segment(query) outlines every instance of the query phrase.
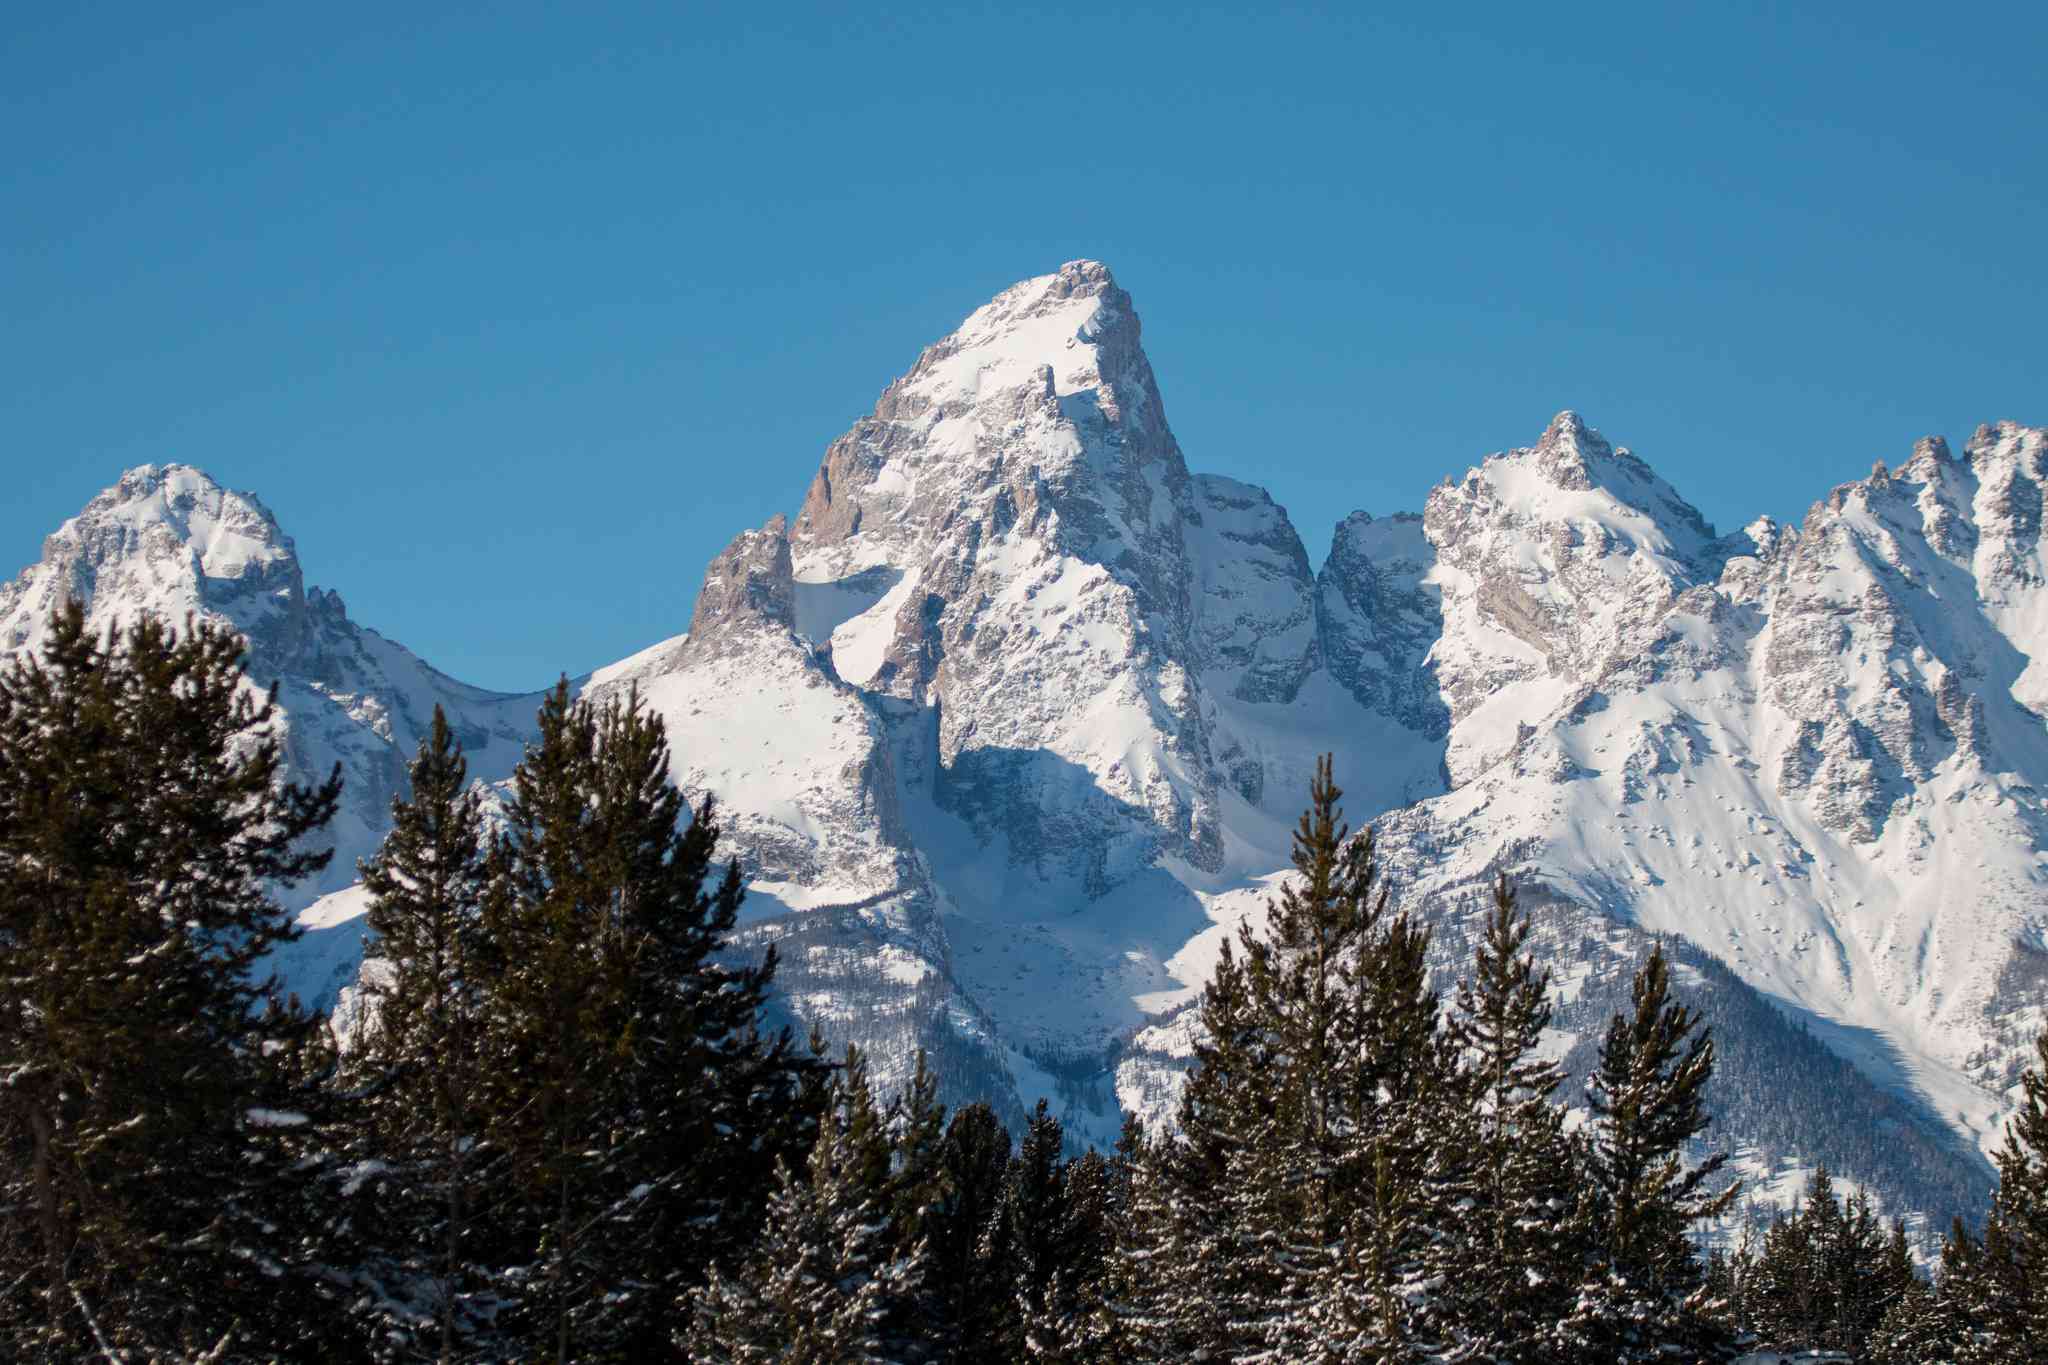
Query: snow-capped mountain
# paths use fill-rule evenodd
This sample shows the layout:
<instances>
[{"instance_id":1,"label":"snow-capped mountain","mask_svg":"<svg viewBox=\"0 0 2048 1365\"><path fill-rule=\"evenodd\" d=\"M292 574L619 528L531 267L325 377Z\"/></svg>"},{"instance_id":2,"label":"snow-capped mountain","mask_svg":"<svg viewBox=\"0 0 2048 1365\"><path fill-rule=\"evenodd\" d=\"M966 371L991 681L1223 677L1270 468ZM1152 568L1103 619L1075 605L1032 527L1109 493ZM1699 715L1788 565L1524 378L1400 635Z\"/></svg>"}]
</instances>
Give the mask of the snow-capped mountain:
<instances>
[{"instance_id":1,"label":"snow-capped mountain","mask_svg":"<svg viewBox=\"0 0 2048 1365\"><path fill-rule=\"evenodd\" d=\"M1076 1132L1106 1141L1121 1109L1163 1113L1217 945L1272 886L1317 753L1334 751L1354 822L1378 826L1402 899L1438 921L1441 959L1455 973L1474 889L1503 864L1530 888L1564 999L1555 1046L1579 1070L1650 934L1666 936L1723 1030L1725 1129L1758 1174L1822 1158L1904 1209L1973 1202L2023 1047L2042 1021L2048 925L2041 903L2048 677L2032 660L2048 643L2040 516L2048 432L2009 425L1981 428L1958 461L1939 440L1832 493L1795 530L1763 520L1725 538L1647 465L1564 412L1531 448L1494 456L1433 491L1421 515L1347 516L1318 572L1284 511L1255 486L1189 470L1169 426L1131 301L1101 264L1083 261L1005 291L923 355L826 454L794 518L742 533L711 564L684 633L588 677L587 696L632 687L667 720L680 785L714 797L751 879L747 940L782 942L784 1000L798 1016L868 1046L886 1082L920 1045L934 1052L955 1100L988 1094L1006 1108L1054 1093ZM341 760L351 785L337 878L371 843L433 702L457 715L479 777L503 777L531 723L534 700L466 689L346 618L333 595L304 589L291 543L257 502L172 466L133 471L50 539L41 562L0 592L0 649L26 646L59 593L85 595L97 620L140 611L214 613L250 635L255 676L280 678L295 760L309 777ZM327 938L287 968L323 999L345 978L359 896L335 887L309 914ZM1813 1093L1868 1133L1845 1147Z\"/></svg>"},{"instance_id":2,"label":"snow-capped mountain","mask_svg":"<svg viewBox=\"0 0 2048 1365\"><path fill-rule=\"evenodd\" d=\"M533 725L538 697L503 695L461 684L349 617L338 593L307 587L294 544L257 497L224 489L197 469L169 463L132 469L44 540L42 559L0 587L0 655L36 648L54 608L68 597L85 604L90 626L100 633L147 613L180 626L191 616L230 625L249 641L248 672L260 686L276 681L290 769L301 782L321 782L338 763L345 777L341 808L328 831L336 854L322 877L287 892L295 906L338 891L347 905L357 859L372 852L388 827L390 802L404 787L408 765L438 703L446 709L478 778L489 781L508 776ZM310 999L328 1000L355 976L362 929L343 912L332 929L323 915L282 966L294 985Z\"/></svg>"}]
</instances>

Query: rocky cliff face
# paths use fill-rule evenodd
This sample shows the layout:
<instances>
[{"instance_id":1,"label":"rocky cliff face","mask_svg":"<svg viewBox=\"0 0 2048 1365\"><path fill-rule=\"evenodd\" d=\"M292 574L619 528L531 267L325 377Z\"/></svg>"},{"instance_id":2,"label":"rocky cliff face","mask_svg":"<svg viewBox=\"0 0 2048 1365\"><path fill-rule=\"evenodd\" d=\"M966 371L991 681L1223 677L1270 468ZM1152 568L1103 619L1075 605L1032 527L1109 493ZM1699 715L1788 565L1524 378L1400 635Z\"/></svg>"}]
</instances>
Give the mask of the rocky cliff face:
<instances>
[{"instance_id":1,"label":"rocky cliff face","mask_svg":"<svg viewBox=\"0 0 2048 1365\"><path fill-rule=\"evenodd\" d=\"M843 679L929 709L937 722L938 800L985 836L1007 839L1013 857L1098 892L1165 851L1211 869L1220 863L1221 839L1205 730L1188 675L1193 642L1186 532L1196 494L1166 421L1129 299L1099 264L1079 262L1006 291L924 355L864 421L830 447L792 532L796 575L807 591L844 604L817 625ZM883 591L863 607L859 583Z\"/></svg>"},{"instance_id":2,"label":"rocky cliff face","mask_svg":"<svg viewBox=\"0 0 2048 1365\"><path fill-rule=\"evenodd\" d=\"M1254 485L1189 471L1170 429L1131 301L1099 263L1077 262L1003 292L925 354L825 456L795 519L742 533L709 567L686 632L583 680L587 696L633 688L668 721L679 784L715 798L751 880L747 945L781 941L788 1007L901 1067L917 1045L934 1051L958 1098L1056 1096L1079 1132L1107 1141L1122 1107L1164 1113L1216 945L1272 886L1316 754L1334 750L1354 821L1376 821L1405 899L1440 920L1446 970L1454 970L1473 888L1504 864L1550 909L1544 936L1570 1000L1557 1045L1583 1052L1650 933L1684 939L1698 979L1755 1040L1796 1018L1856 1069L1837 1082L1884 1125L1915 1127L1912 1161L1982 1173L1955 1145L1991 1137L2048 981L2040 789L2048 784L2048 586L2040 551L2045 432L2011 425L1981 428L1958 459L1938 440L1830 495L1795 530L1764 520L1724 538L1646 464L1565 412L1528 448L1493 456L1434 490L1421 514L1346 517L1317 571L1283 509ZM484 778L509 772L534 704L457 685L348 619L334 596L304 589L295 552L259 503L175 467L133 471L49 540L42 561L0 592L0 646L25 649L59 594L86 596L98 620L140 611L215 614L249 635L256 676L281 678L296 760L310 776L340 758L351 780L346 853L366 851L433 702L449 706ZM311 990L345 979L358 897L344 889L311 910L332 945L302 967ZM1933 1200L1894 1154L1867 1156L1878 1185ZM1736 1128L1766 1172L1795 1139Z\"/></svg>"}]
</instances>

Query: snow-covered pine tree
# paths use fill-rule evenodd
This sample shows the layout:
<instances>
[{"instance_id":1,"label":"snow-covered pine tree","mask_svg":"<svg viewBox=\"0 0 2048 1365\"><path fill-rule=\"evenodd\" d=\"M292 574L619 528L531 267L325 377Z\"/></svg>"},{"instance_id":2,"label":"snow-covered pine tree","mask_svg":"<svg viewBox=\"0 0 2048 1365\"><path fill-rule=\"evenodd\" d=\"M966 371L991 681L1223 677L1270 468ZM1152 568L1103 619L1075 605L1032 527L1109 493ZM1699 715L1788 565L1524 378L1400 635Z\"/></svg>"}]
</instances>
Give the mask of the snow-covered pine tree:
<instances>
[{"instance_id":1,"label":"snow-covered pine tree","mask_svg":"<svg viewBox=\"0 0 2048 1365\"><path fill-rule=\"evenodd\" d=\"M1054 1315L1048 1300L1056 1277L1066 1268L1067 1201L1063 1127L1042 1096L1036 1103L1010 1166L1006 1190L1011 1261L1009 1290L1015 1301L1014 1337L988 1345L1006 1359L1029 1359L1035 1354L1030 1341L1036 1328L1041 1350L1051 1335L1045 1330Z\"/></svg>"},{"instance_id":2,"label":"snow-covered pine tree","mask_svg":"<svg viewBox=\"0 0 2048 1365\"><path fill-rule=\"evenodd\" d=\"M1427 969L1428 932L1405 915L1390 914L1369 829L1352 838L1343 820L1328 758L1320 762L1294 843L1295 878L1269 903L1263 925L1244 924L1204 992L1195 1066L1182 1090L1177 1134L1147 1146L1134 1186L1118 1281L1120 1322L1141 1358L1400 1359L1427 1319L1423 1258L1430 1229L1442 1223L1444 1115L1455 1091L1456 1056L1444 1033Z\"/></svg>"},{"instance_id":3,"label":"snow-covered pine tree","mask_svg":"<svg viewBox=\"0 0 2048 1365\"><path fill-rule=\"evenodd\" d=\"M1557 1327L1554 1358L1606 1364L1667 1358L1675 1351L1689 1359L1712 1360L1728 1353L1729 1335L1702 1294L1703 1272L1690 1235L1694 1225L1725 1210L1738 1187L1711 1188L1710 1183L1727 1160L1717 1153L1698 1165L1688 1164L1683 1147L1711 1123L1703 1102L1714 1059L1712 1035L1692 1009L1670 998L1670 967L1658 945L1634 976L1631 1015L1614 1015L1586 1092L1593 1118L1584 1148L1585 1209L1592 1244L1570 1313Z\"/></svg>"},{"instance_id":4,"label":"snow-covered pine tree","mask_svg":"<svg viewBox=\"0 0 2048 1365\"><path fill-rule=\"evenodd\" d=\"M409 790L392 804L392 826L377 853L359 869L370 900L365 918L373 934L361 976L367 1002L348 1072L367 1098L355 1160L334 1173L348 1225L364 1242L362 1306L380 1350L454 1361L494 1309L482 1281L471 1271L476 1223L491 1207L488 1185L494 1154L478 1145L483 1085L481 1050L487 989L480 911L488 874L488 842L478 792L469 789L466 760L440 706L409 770Z\"/></svg>"},{"instance_id":5,"label":"snow-covered pine tree","mask_svg":"<svg viewBox=\"0 0 2048 1365\"><path fill-rule=\"evenodd\" d=\"M260 964L298 932L272 893L320 870L331 855L305 846L334 814L340 777L312 790L285 782L273 700L248 685L240 637L212 623L189 621L181 632L146 618L97 640L75 602L55 610L39 658L19 658L0 675L0 1191L17 1229L5 1243L0 1340L14 1358L182 1357L221 1345L250 1357L296 1357L346 1345L333 1340L329 1284L305 1266L295 1223L302 1176L321 1164L316 1120L329 1063L320 1022L283 999Z\"/></svg>"},{"instance_id":6,"label":"snow-covered pine tree","mask_svg":"<svg viewBox=\"0 0 2048 1365\"><path fill-rule=\"evenodd\" d=\"M1913 1276L1885 1313L1866 1346L1871 1365L1954 1365L1971 1332L1958 1300L1969 1277L1976 1245L1958 1216L1945 1243L1941 1263L1930 1286Z\"/></svg>"},{"instance_id":7,"label":"snow-covered pine tree","mask_svg":"<svg viewBox=\"0 0 2048 1365\"><path fill-rule=\"evenodd\" d=\"M1895 1300L1869 1338L1864 1358L1872 1365L1951 1365L1962 1337L1962 1325L1930 1287L1916 1278Z\"/></svg>"},{"instance_id":8,"label":"snow-covered pine tree","mask_svg":"<svg viewBox=\"0 0 2048 1365\"><path fill-rule=\"evenodd\" d=\"M871 1118L877 1112L863 1060L849 1048L846 1065L835 1080L807 1163L781 1166L764 1225L742 1265L731 1275L714 1267L707 1285L693 1295L694 1313L678 1344L691 1361L711 1365L853 1365L930 1359L928 1342L903 1331L925 1290L926 1242L898 1250L890 1217L887 1138Z\"/></svg>"},{"instance_id":9,"label":"snow-covered pine tree","mask_svg":"<svg viewBox=\"0 0 2048 1365\"><path fill-rule=\"evenodd\" d=\"M1274 1079L1248 999L1243 969L1227 940L1199 1005L1201 1027L1193 1048L1194 1062L1180 1093L1175 1132L1147 1141L1133 1179L1131 1215L1118 1248L1119 1318L1135 1360L1229 1360L1244 1351L1264 1348L1263 1334L1253 1328L1268 1312L1255 1223L1242 1214L1245 1191L1234 1183L1256 1156L1252 1142L1272 1101Z\"/></svg>"},{"instance_id":10,"label":"snow-covered pine tree","mask_svg":"<svg viewBox=\"0 0 2048 1365\"><path fill-rule=\"evenodd\" d=\"M1132 1358L1132 1345L1118 1312L1123 1288L1123 1263L1118 1254L1120 1239L1134 1213L1135 1160L1143 1144L1143 1125L1133 1116L1126 1116L1116 1149L1106 1157L1092 1150L1071 1163L1068 1179L1069 1242L1074 1248L1071 1270L1055 1286L1051 1298L1058 1311L1043 1352L1043 1359L1099 1365L1121 1365Z\"/></svg>"},{"instance_id":11,"label":"snow-covered pine tree","mask_svg":"<svg viewBox=\"0 0 2048 1365\"><path fill-rule=\"evenodd\" d=\"M527 1357L653 1359L672 1341L674 1305L712 1261L746 1242L757 1224L778 1160L800 1154L813 1124L803 1105L804 1075L816 1064L796 1050L787 1032L764 1038L757 1024L776 968L772 946L758 967L727 966L718 959L735 925L743 889L736 862L714 873L718 827L708 800L693 820L671 778L663 724L632 693L601 704L572 703L564 681L540 708L538 735L515 770L504 830L494 848L482 922L490 966L485 1036L488 1118L481 1136L507 1156L520 1198L501 1222L514 1252L503 1279L520 1299L503 1317Z\"/></svg>"},{"instance_id":12,"label":"snow-covered pine tree","mask_svg":"<svg viewBox=\"0 0 2048 1365\"><path fill-rule=\"evenodd\" d=\"M892 1138L893 1155L889 1186L890 1217L899 1242L913 1242L927 1237L926 1221L944 1196L943 1153L946 1129L945 1107L937 1099L939 1079L931 1070L925 1051L920 1047L915 1056L912 1078L890 1105L887 1122Z\"/></svg>"},{"instance_id":13,"label":"snow-covered pine tree","mask_svg":"<svg viewBox=\"0 0 2048 1365\"><path fill-rule=\"evenodd\" d=\"M1015 1247L1022 1359L1054 1365L1096 1361L1095 1341L1103 1325L1097 1312L1102 1300L1106 1270L1114 1248L1113 1207L1121 1201L1119 1166L1093 1149L1071 1159L1064 1157L1065 1132L1040 1100L1013 1166L1013 1189L1017 1194Z\"/></svg>"},{"instance_id":14,"label":"snow-covered pine tree","mask_svg":"<svg viewBox=\"0 0 2048 1365\"><path fill-rule=\"evenodd\" d=\"M1956 1359L1964 1365L1999 1365L2038 1358L2040 1343L2048 1340L2048 1029L2035 1042L2036 1064L2022 1074L2022 1099L1996 1160L1999 1180L1980 1240L1970 1238L1958 1221L1944 1254L1944 1270L1937 1287L1942 1300L1964 1321L1966 1331Z\"/></svg>"},{"instance_id":15,"label":"snow-covered pine tree","mask_svg":"<svg viewBox=\"0 0 2048 1365\"><path fill-rule=\"evenodd\" d=\"M1832 1174L1824 1163L1815 1170L1799 1209L1769 1226L1747 1286L1748 1321L1730 1316L1731 1323L1752 1327L1760 1343L1781 1350L1828 1350L1859 1356L1891 1303L1903 1293L1914 1275L1902 1224L1887 1235L1861 1190L1845 1201L1837 1194Z\"/></svg>"},{"instance_id":16,"label":"snow-covered pine tree","mask_svg":"<svg viewBox=\"0 0 2048 1365\"><path fill-rule=\"evenodd\" d=\"M1559 1064L1542 1056L1539 1045L1552 1017L1548 973L1538 969L1527 946L1532 927L1504 873L1497 875L1483 937L1475 948L1472 978L1461 983L1448 1027L1467 1060L1464 1102L1451 1143L1457 1179L1449 1194L1462 1211L1437 1231L1430 1253L1431 1274L1442 1284L1437 1306L1443 1332L1500 1361L1544 1360L1548 1330L1562 1317L1576 1283L1578 1252L1570 1236L1570 1149L1563 1132L1563 1111L1552 1099L1564 1076Z\"/></svg>"},{"instance_id":17,"label":"snow-covered pine tree","mask_svg":"<svg viewBox=\"0 0 2048 1365\"><path fill-rule=\"evenodd\" d=\"M1236 1187L1267 1290L1259 1322L1270 1345L1288 1359L1316 1359L1348 1341L1352 1350L1392 1351L1416 1332L1420 1314L1407 1283L1420 1278L1429 1217L1430 1177L1447 1089L1437 999L1427 980L1428 933L1403 914L1391 914L1370 828L1353 837L1342 819L1339 788L1326 755L1312 780L1309 805L1294 834L1294 878L1269 905L1264 926L1239 928L1249 1006L1274 1074L1274 1098L1240 1156Z\"/></svg>"},{"instance_id":18,"label":"snow-covered pine tree","mask_svg":"<svg viewBox=\"0 0 2048 1365\"><path fill-rule=\"evenodd\" d=\"M1823 1345L1859 1357L1890 1303L1897 1298L1914 1273L1902 1226L1896 1224L1890 1236L1879 1220L1865 1191L1857 1189L1844 1201L1839 1239L1823 1265L1830 1279L1834 1318L1824 1329Z\"/></svg>"},{"instance_id":19,"label":"snow-covered pine tree","mask_svg":"<svg viewBox=\"0 0 2048 1365\"><path fill-rule=\"evenodd\" d=\"M2038 1348L2048 1337L2048 1029L2035 1040L2035 1065L2022 1072L2022 1101L2010 1124L1997 1160L1999 1182L1994 1201L2007 1236L2011 1291L2010 1321L2014 1335Z\"/></svg>"},{"instance_id":20,"label":"snow-covered pine tree","mask_svg":"<svg viewBox=\"0 0 2048 1365\"><path fill-rule=\"evenodd\" d=\"M1828 1285L1822 1268L1823 1250L1816 1243L1817 1224L1823 1221L1809 1216L1818 1202L1831 1210L1825 1220L1831 1225L1839 1217L1826 1167L1818 1168L1801 1206L1789 1216L1775 1217L1764 1232L1761 1250L1751 1276L1749 1304L1760 1344L1785 1349L1801 1349L1817 1343L1820 1328L1830 1315L1824 1296Z\"/></svg>"}]
</instances>

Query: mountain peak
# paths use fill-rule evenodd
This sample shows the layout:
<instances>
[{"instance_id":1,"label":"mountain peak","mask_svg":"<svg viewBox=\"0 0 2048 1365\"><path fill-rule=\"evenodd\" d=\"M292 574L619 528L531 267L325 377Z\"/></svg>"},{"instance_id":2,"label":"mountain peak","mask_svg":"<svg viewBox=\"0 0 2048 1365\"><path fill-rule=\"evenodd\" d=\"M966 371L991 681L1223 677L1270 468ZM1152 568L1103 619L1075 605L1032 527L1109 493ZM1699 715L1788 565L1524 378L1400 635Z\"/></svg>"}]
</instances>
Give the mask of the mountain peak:
<instances>
[{"instance_id":1,"label":"mountain peak","mask_svg":"<svg viewBox=\"0 0 2048 1365\"><path fill-rule=\"evenodd\" d=\"M1552 484L1559 488L1583 491L1590 490L1596 485L1594 463L1614 456L1613 448L1598 431L1588 426L1575 411L1567 409L1552 418L1534 449L1537 464Z\"/></svg>"},{"instance_id":2,"label":"mountain peak","mask_svg":"<svg viewBox=\"0 0 2048 1365\"><path fill-rule=\"evenodd\" d=\"M115 485L101 492L51 539L93 538L104 553L132 552L146 536L168 534L175 542L192 547L201 574L212 579L239 579L296 560L295 547L266 506L253 494L229 490L200 468L179 463L144 464L125 471Z\"/></svg>"},{"instance_id":3,"label":"mountain peak","mask_svg":"<svg viewBox=\"0 0 2048 1365\"><path fill-rule=\"evenodd\" d=\"M53 606L68 598L93 606L101 596L125 615L148 610L176 622L189 611L220 609L252 636L260 634L258 623L281 612L291 616L303 607L304 585L295 547L266 506L252 495L228 490L203 471L185 464L167 463L132 467L45 540L42 559L0 590L0 631L11 648L35 638Z\"/></svg>"},{"instance_id":4,"label":"mountain peak","mask_svg":"<svg viewBox=\"0 0 2048 1365\"><path fill-rule=\"evenodd\" d=\"M793 526L799 560L810 550L831 551L847 573L879 561L886 542L921 542L972 508L990 532L1048 510L1048 500L1090 486L1064 520L1078 530L1091 523L1102 496L1137 496L1127 475L1147 464L1164 464L1169 484L1183 484L1187 476L1167 425L1130 299L1099 261L1078 260L1006 288L921 354L913 368L883 391L873 413L830 446Z\"/></svg>"},{"instance_id":5,"label":"mountain peak","mask_svg":"<svg viewBox=\"0 0 2048 1365\"><path fill-rule=\"evenodd\" d=\"M1014 386L1049 366L1054 372L1056 392L1071 393L1085 387L1103 368L1094 364L1096 351L1127 333L1135 350L1137 323L1130 299L1100 262L1083 260L1066 263L1057 272L1024 280L1007 288L969 316L955 332L927 350L904 382L937 400L975 398L999 388Z\"/></svg>"}]
</instances>

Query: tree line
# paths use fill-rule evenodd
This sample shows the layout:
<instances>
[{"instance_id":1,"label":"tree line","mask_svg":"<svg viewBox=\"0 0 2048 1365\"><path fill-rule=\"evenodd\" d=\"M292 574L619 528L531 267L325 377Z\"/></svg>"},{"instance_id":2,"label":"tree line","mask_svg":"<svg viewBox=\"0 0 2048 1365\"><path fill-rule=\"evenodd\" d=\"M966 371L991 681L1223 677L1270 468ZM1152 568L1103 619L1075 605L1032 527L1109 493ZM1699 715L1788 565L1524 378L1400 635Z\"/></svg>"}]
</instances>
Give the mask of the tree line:
<instances>
[{"instance_id":1,"label":"tree line","mask_svg":"<svg viewBox=\"0 0 2048 1365\"><path fill-rule=\"evenodd\" d=\"M1172 1126L1128 1123L1113 1152L1077 1151L1043 1100L1014 1136L985 1103L945 1113L923 1057L902 1085L876 1086L866 1057L764 1026L777 958L738 963L729 949L744 889L709 801L693 811L674 786L663 725L631 692L594 705L556 687L510 783L487 798L438 710L380 850L361 866L369 928L360 1007L345 1031L285 995L264 960L297 933L275 895L326 866L310 844L335 811L340 775L310 788L285 781L274 698L248 687L231 631L140 621L100 639L73 605L55 613L41 651L0 671L0 1341L17 1360L200 1361L1550 1361L1721 1360L1757 1342L1869 1352L1876 1361L2022 1361L2048 1321L2048 1035L1981 1234L1957 1224L1932 1284L1913 1275L1902 1234L1819 1173L1801 1210L1730 1255L1703 1255L1699 1232L1735 1198L1722 1155L1700 1156L1715 1044L1658 949L1636 971L1629 1009L1610 1020L1577 1114L1545 1045L1551 995L1510 882L1500 877L1467 974L1445 998L1428 971L1429 929L1394 906L1369 830L1347 830L1327 759L1295 835L1294 878L1226 947L1200 1003L1201 1035Z\"/></svg>"}]
</instances>

